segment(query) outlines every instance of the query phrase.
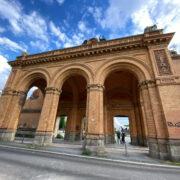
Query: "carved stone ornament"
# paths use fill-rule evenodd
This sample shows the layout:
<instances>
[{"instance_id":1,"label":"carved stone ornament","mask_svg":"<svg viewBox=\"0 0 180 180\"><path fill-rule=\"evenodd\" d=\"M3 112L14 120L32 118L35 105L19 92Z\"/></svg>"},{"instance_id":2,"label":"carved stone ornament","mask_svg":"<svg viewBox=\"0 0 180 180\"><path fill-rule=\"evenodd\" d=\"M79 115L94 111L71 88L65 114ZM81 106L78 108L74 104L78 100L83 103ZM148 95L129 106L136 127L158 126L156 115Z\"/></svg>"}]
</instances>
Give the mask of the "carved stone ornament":
<instances>
[{"instance_id":1,"label":"carved stone ornament","mask_svg":"<svg viewBox=\"0 0 180 180\"><path fill-rule=\"evenodd\" d=\"M168 59L166 53L164 49L160 49L162 50L154 50L154 53L158 69L159 73L159 75L168 75L172 74L169 63L168 64Z\"/></svg>"},{"instance_id":2,"label":"carved stone ornament","mask_svg":"<svg viewBox=\"0 0 180 180\"><path fill-rule=\"evenodd\" d=\"M56 94L54 93L60 94L61 92L61 90L57 88L53 87L46 87L45 91L46 89L46 94Z\"/></svg>"},{"instance_id":3,"label":"carved stone ornament","mask_svg":"<svg viewBox=\"0 0 180 180\"><path fill-rule=\"evenodd\" d=\"M104 90L104 86L100 84L89 84L88 86L87 84L87 89L90 90Z\"/></svg>"}]
</instances>

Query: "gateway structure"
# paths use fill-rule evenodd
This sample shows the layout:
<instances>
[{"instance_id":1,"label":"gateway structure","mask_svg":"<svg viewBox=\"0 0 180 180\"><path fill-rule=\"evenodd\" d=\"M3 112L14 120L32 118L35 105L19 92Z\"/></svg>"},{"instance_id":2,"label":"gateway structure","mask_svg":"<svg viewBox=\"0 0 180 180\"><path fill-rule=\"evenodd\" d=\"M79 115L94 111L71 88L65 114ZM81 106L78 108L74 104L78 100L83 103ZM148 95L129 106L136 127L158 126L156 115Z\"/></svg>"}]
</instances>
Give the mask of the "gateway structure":
<instances>
[{"instance_id":1,"label":"gateway structure","mask_svg":"<svg viewBox=\"0 0 180 180\"><path fill-rule=\"evenodd\" d=\"M38 144L46 143L47 144L51 143L54 135L57 130L57 122L60 116L67 116L67 123L65 136L67 140L77 140L82 138L82 132L85 136L85 141L88 146L95 145L98 150L103 148L105 143L112 143L114 140L114 134L113 117L118 116L129 116L131 141L132 144L149 145L149 154L153 157L164 159L180 160L180 56L175 53L170 53L167 47L172 38L174 33L163 34L163 30L150 27L142 34L119 39L109 40L101 39L101 41L94 38L86 41L80 46L30 55L25 54L19 57L14 61L8 62L12 67L12 71L9 77L0 99L0 139L3 141L13 141L18 127L23 124L29 128L34 128L35 133L34 142ZM38 87L39 91L34 94L32 98L25 102L26 96L29 89L34 86Z\"/></svg>"}]
</instances>

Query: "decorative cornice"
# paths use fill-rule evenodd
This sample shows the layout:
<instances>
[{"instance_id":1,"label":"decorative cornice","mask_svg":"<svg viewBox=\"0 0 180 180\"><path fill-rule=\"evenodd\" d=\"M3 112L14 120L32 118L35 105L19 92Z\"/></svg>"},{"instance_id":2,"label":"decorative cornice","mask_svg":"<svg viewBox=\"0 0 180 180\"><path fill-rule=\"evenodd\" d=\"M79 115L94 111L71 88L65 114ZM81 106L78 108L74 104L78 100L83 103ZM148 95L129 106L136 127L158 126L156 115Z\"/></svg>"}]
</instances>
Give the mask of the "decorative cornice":
<instances>
[{"instance_id":1,"label":"decorative cornice","mask_svg":"<svg viewBox=\"0 0 180 180\"><path fill-rule=\"evenodd\" d=\"M83 45L70 48L66 48L64 49L51 51L38 54L30 55L23 56L17 57L17 60L9 62L10 66L25 66L42 63L55 62L71 59L75 59L78 58L95 56L117 52L124 50L141 48L145 48L150 45L162 44L163 43L169 44L169 43L172 38L174 34L174 33L163 34L162 35L161 30L159 30L153 33L147 33L139 35L133 36L111 40L99 42L97 44Z\"/></svg>"},{"instance_id":2,"label":"decorative cornice","mask_svg":"<svg viewBox=\"0 0 180 180\"><path fill-rule=\"evenodd\" d=\"M179 85L180 83L180 76L170 76L166 77L156 78L156 82L157 86L170 85Z\"/></svg>"},{"instance_id":3,"label":"decorative cornice","mask_svg":"<svg viewBox=\"0 0 180 180\"><path fill-rule=\"evenodd\" d=\"M155 79L147 80L140 82L138 86L140 89L144 89L156 86L172 85L179 85L180 83L180 76L170 76L168 77L160 77Z\"/></svg>"}]
</instances>

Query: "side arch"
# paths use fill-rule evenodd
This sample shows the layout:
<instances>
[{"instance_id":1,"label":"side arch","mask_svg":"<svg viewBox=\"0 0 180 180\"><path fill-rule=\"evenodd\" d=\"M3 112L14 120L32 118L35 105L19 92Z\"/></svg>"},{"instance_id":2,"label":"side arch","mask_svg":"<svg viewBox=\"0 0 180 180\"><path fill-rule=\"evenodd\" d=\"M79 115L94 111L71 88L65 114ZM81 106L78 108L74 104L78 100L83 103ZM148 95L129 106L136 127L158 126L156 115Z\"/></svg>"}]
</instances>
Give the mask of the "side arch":
<instances>
[{"instance_id":1,"label":"side arch","mask_svg":"<svg viewBox=\"0 0 180 180\"><path fill-rule=\"evenodd\" d=\"M144 63L140 60L132 57L123 56L125 57L122 57L114 59L110 62L104 64L101 68L101 69L96 72L96 77L95 82L100 84L104 84L104 82L107 77L111 72L116 71L123 70L127 70L133 74L135 75L139 82L150 79L152 79L153 75L151 69Z\"/></svg>"},{"instance_id":2,"label":"side arch","mask_svg":"<svg viewBox=\"0 0 180 180\"><path fill-rule=\"evenodd\" d=\"M87 66L82 64L78 64L79 63L75 64L70 64L63 67L64 68L60 70L55 76L52 82L52 86L59 88L61 88L63 84L70 76L74 75L74 74L83 76L86 80L87 84L91 84L93 81L93 73L91 69Z\"/></svg>"},{"instance_id":3,"label":"side arch","mask_svg":"<svg viewBox=\"0 0 180 180\"><path fill-rule=\"evenodd\" d=\"M40 79L44 79L46 82L47 86L49 85L50 81L50 76L49 72L43 69L36 69L35 71L29 72L17 83L16 88L16 89L22 91L26 91L24 92L28 91L28 90L30 86L35 80Z\"/></svg>"}]
</instances>

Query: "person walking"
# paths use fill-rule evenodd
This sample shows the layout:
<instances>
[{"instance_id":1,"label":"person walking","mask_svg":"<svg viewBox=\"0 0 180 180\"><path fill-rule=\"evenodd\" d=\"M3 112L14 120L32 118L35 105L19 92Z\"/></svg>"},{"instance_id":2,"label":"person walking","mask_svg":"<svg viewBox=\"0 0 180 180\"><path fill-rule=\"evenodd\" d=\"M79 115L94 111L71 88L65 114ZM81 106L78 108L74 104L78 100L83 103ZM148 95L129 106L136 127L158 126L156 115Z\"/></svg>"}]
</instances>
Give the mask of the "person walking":
<instances>
[{"instance_id":1,"label":"person walking","mask_svg":"<svg viewBox=\"0 0 180 180\"><path fill-rule=\"evenodd\" d=\"M120 131L118 130L116 131L117 137L117 144L120 144Z\"/></svg>"},{"instance_id":2,"label":"person walking","mask_svg":"<svg viewBox=\"0 0 180 180\"><path fill-rule=\"evenodd\" d=\"M125 131L122 127L121 134L121 138L122 136L121 141L123 145L125 142Z\"/></svg>"}]
</instances>

